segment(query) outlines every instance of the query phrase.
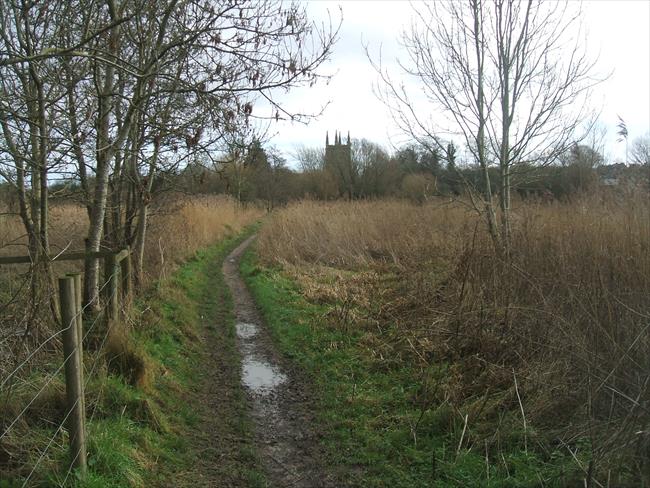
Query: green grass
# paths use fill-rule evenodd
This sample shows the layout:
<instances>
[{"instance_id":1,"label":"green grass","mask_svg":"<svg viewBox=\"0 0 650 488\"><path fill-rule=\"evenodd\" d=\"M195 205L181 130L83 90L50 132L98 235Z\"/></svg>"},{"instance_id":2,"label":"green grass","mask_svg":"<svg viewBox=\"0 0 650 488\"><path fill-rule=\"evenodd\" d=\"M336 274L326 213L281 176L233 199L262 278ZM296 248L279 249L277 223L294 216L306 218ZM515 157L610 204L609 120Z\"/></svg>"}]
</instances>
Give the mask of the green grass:
<instances>
[{"instance_id":1,"label":"green grass","mask_svg":"<svg viewBox=\"0 0 650 488\"><path fill-rule=\"evenodd\" d=\"M66 433L60 433L38 466L30 481L35 486L115 487L184 486L229 486L266 487L264 478L259 470L237 366L239 362L232 310L232 302L221 272L221 263L230 251L255 229L251 228L198 253L165 282L160 283L136 304L129 326L124 328L116 343L121 356L116 362L102 363L90 380L86 393L89 473L83 481L67 473L68 457ZM54 432L51 424L34 422L28 426L29 437L25 443L33 446L32 463L38 458L43 447ZM21 486L26 472L22 470L13 478L2 476L0 487ZM218 388L213 393L219 400L217 413L206 401L206 388ZM145 372L132 373L133 362ZM214 371L220 375L218 383L208 374ZM62 388L57 387L52 395L62 395ZM211 352L216 343L219 350L217 357Z\"/></svg>"},{"instance_id":2,"label":"green grass","mask_svg":"<svg viewBox=\"0 0 650 488\"><path fill-rule=\"evenodd\" d=\"M447 372L447 364L438 364L425 371L414 371L408 364L373 356L364 341L368 332L351 329L344 331L325 320L328 305L307 302L302 296L299 287L280 270L261 267L252 249L245 254L241 268L245 279L260 307L283 354L293 360L311 376L317 396L317 417L329 455L330 465L347 473L348 486L405 488L428 487L528 487L538 486L559 487L580 485L575 465L566 452L536 450L531 447L525 451L520 419L515 412L502 412L503 425L499 450L490 449L487 460L484 446L476 442L459 446L464 423L460 412L455 412L445 403L433 403L422 406L423 379L432 384Z\"/></svg>"}]
</instances>

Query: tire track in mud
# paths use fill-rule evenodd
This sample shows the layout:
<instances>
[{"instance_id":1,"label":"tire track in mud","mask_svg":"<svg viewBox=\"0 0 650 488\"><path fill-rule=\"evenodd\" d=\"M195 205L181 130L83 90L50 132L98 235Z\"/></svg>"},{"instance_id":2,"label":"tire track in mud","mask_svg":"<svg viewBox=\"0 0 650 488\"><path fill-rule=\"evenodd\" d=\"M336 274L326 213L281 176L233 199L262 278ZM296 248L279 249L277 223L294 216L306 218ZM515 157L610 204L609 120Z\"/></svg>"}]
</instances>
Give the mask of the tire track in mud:
<instances>
[{"instance_id":1,"label":"tire track in mud","mask_svg":"<svg viewBox=\"0 0 650 488\"><path fill-rule=\"evenodd\" d=\"M292 370L277 352L263 319L239 272L239 262L242 255L256 237L251 236L236 248L225 260L223 266L224 278L232 294L237 327L237 338L242 360L242 382L247 394L256 443L270 486L274 488L294 487L299 488L333 488L339 486L321 461L318 436L313 427L313 416L309 407L311 400L305 385L298 372Z\"/></svg>"}]
</instances>

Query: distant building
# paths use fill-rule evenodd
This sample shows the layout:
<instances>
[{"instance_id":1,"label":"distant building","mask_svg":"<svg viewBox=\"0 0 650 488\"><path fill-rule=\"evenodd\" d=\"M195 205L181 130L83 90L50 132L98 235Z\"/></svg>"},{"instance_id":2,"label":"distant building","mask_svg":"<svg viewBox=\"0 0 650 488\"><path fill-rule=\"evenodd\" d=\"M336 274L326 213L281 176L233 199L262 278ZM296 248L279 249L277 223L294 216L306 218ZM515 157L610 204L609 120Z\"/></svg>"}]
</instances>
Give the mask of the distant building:
<instances>
[{"instance_id":1,"label":"distant building","mask_svg":"<svg viewBox=\"0 0 650 488\"><path fill-rule=\"evenodd\" d=\"M349 131L346 144L342 143L340 132L335 131L333 144L329 144L329 133L326 133L325 160L324 163L326 169L336 178L339 184L339 195L347 194L348 199L353 199L356 174L352 164L351 143Z\"/></svg>"},{"instance_id":2,"label":"distant building","mask_svg":"<svg viewBox=\"0 0 650 488\"><path fill-rule=\"evenodd\" d=\"M335 131L334 140L334 144L330 145L329 142L329 134L326 132L325 163L325 167L347 168L351 166L351 145L349 132L348 131L347 141L344 145L341 140L341 134Z\"/></svg>"}]
</instances>

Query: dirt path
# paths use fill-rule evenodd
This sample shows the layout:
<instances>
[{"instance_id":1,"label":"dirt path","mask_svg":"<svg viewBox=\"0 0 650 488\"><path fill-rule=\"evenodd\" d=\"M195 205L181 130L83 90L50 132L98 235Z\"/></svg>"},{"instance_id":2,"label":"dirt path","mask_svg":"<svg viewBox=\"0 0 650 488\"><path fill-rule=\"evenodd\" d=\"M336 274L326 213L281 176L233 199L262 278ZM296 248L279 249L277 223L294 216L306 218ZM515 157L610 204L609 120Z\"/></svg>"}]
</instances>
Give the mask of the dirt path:
<instances>
[{"instance_id":1,"label":"dirt path","mask_svg":"<svg viewBox=\"0 0 650 488\"><path fill-rule=\"evenodd\" d=\"M224 277L233 297L234 309L236 315L238 343L242 358L242 382L247 392L255 433L256 446L262 459L269 483L273 488L292 487L301 488L334 487L338 486L320 461L318 436L313 429L313 418L310 413L308 393L298 373L290 369L277 352L255 303L239 273L239 261L243 253L253 240L254 236L245 241L230 254L223 264Z\"/></svg>"}]
</instances>

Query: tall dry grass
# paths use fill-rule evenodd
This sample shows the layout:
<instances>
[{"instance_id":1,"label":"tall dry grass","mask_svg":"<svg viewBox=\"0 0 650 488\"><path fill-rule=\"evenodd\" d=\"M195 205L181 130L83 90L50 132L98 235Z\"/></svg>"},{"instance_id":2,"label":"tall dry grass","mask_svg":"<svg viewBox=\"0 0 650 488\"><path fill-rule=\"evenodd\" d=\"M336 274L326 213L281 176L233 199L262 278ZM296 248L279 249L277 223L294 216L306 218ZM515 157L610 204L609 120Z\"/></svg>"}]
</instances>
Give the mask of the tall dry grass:
<instances>
[{"instance_id":1,"label":"tall dry grass","mask_svg":"<svg viewBox=\"0 0 650 488\"><path fill-rule=\"evenodd\" d=\"M82 250L88 223L86 209L75 204L65 203L51 204L49 225L51 250L54 254L65 249L76 250ZM0 255L28 255L26 231L18 215L0 207Z\"/></svg>"},{"instance_id":2,"label":"tall dry grass","mask_svg":"<svg viewBox=\"0 0 650 488\"><path fill-rule=\"evenodd\" d=\"M148 240L143 264L145 273L151 278L157 279L169 273L172 267L186 259L198 250L216 242L224 237L237 233L260 218L266 211L255 206L243 207L231 198L223 196L206 195L178 199L157 208L152 215L148 235Z\"/></svg>"},{"instance_id":3,"label":"tall dry grass","mask_svg":"<svg viewBox=\"0 0 650 488\"><path fill-rule=\"evenodd\" d=\"M319 202L307 201L292 205L276 214L260 233L259 242L262 258L275 262L320 264L350 269L357 269L381 263L390 264L407 270L424 260L437 259L445 256L450 260L456 253L458 244L478 220L470 209L458 203L441 201L434 205L419 206L400 200L379 201L339 202Z\"/></svg>"},{"instance_id":4,"label":"tall dry grass","mask_svg":"<svg viewBox=\"0 0 650 488\"><path fill-rule=\"evenodd\" d=\"M0 253L5 254L5 255L11 253L11 249L12 247L16 248L23 247L24 229L16 216L8 213L7 209L0 206Z\"/></svg>"},{"instance_id":5,"label":"tall dry grass","mask_svg":"<svg viewBox=\"0 0 650 488\"><path fill-rule=\"evenodd\" d=\"M260 218L264 211L255 207L241 208L234 200L221 196L170 197L156 205L152 212L145 249L144 267L145 285L169 275L178 264L188 258L198 250L240 230ZM26 357L39 341L50 335L57 326L47 306L49 297L37 297L38 307L29 307L30 281L31 270L28 265L1 266L0 272L0 380L19 358ZM50 214L50 235L51 251L53 255L62 251L83 251L88 222L85 207L65 203L52 203ZM18 217L7 212L0 212L0 255L28 255L26 232ZM75 271L81 271L83 265L81 261L54 262L53 270L56 276ZM50 295L58 292L54 289L49 289Z\"/></svg>"},{"instance_id":6,"label":"tall dry grass","mask_svg":"<svg viewBox=\"0 0 650 488\"><path fill-rule=\"evenodd\" d=\"M186 259L199 249L215 242L226 236L239 231L261 217L265 211L254 206L242 207L234 200L228 197L213 195L168 198L157 204L151 213L145 250L145 272L154 278L159 277L163 265L167 273L174 264ZM89 218L84 207L68 203L56 203L51 205L49 228L52 255L65 250L72 251L83 251ZM0 210L0 255L23 255L28 254L25 230L18 216Z\"/></svg>"},{"instance_id":7,"label":"tall dry grass","mask_svg":"<svg viewBox=\"0 0 650 488\"><path fill-rule=\"evenodd\" d=\"M480 218L461 204L439 201L421 207L398 201L339 203L299 203L275 215L259 234L260 255L269 263L284 265L302 284L307 297L333 304L333 321L345 316L346 326L382 331L382 336L367 340L373 356L386 358L386 362L411 362L416 369L430 362L447 362L450 368L439 398L460 408L479 402L484 422L473 426L472 435L484 442L503 410L524 411L529 432L542 432L545 439L566 447L581 438L589 439L596 471L615 470L621 487L626 475L650 480L650 411L650 201L647 194L591 196L569 203L517 203L511 261L498 259ZM352 275L338 271L342 268L359 272Z\"/></svg>"}]
</instances>

